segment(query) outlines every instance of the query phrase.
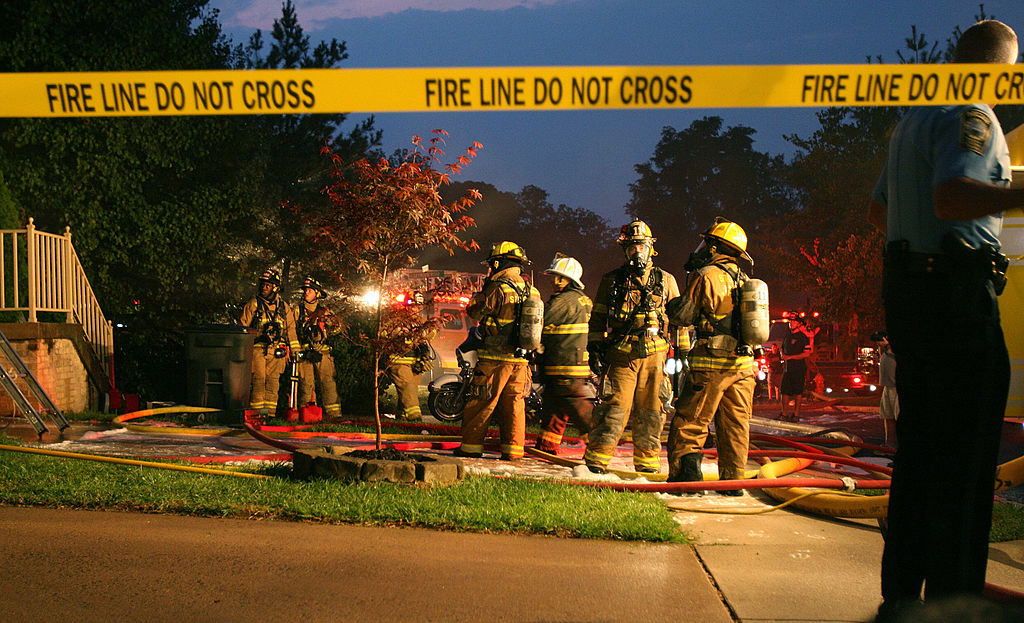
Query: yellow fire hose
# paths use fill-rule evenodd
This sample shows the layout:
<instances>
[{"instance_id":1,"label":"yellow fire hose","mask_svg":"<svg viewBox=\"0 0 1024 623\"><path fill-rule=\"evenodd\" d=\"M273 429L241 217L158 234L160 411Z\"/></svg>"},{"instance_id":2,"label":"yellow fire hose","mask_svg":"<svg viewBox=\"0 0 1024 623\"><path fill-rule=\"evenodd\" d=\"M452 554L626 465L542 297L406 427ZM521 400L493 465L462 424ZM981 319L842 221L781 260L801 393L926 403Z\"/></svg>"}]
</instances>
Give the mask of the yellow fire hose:
<instances>
[{"instance_id":1,"label":"yellow fire hose","mask_svg":"<svg viewBox=\"0 0 1024 623\"><path fill-rule=\"evenodd\" d=\"M0 445L0 450L49 456L93 461L178 471L244 478L269 479L274 478L268 475L229 471L210 468L178 465L105 456L65 452L28 447Z\"/></svg>"}]
</instances>

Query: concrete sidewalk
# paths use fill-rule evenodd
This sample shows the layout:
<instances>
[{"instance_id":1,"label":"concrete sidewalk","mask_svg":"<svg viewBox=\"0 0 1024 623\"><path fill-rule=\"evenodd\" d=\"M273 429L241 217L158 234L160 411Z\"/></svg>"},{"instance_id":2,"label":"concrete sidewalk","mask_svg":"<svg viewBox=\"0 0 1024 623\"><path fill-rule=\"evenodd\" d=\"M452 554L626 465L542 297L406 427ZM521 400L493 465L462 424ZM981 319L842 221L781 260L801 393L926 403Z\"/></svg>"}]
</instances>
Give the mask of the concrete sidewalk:
<instances>
[{"instance_id":1,"label":"concrete sidewalk","mask_svg":"<svg viewBox=\"0 0 1024 623\"><path fill-rule=\"evenodd\" d=\"M874 618L880 599L880 565L883 541L875 520L830 519L785 509L755 515L691 513L684 509L724 511L750 511L763 510L778 503L761 492L747 493L740 497L727 497L713 494L700 497L664 496L677 522L699 539L695 550L739 621L746 623L793 621L838 622L864 622ZM990 583L1024 592L1024 540L990 545L988 579Z\"/></svg>"},{"instance_id":2,"label":"concrete sidewalk","mask_svg":"<svg viewBox=\"0 0 1024 623\"><path fill-rule=\"evenodd\" d=\"M4 620L24 622L48 621L180 623L184 621L248 622L313 622L326 621L551 622L690 621L730 623L733 619L690 546L674 544L627 543L534 536L493 535L396 528L385 528L33 508L0 507L0 565L4 576L0 607Z\"/></svg>"}]
</instances>

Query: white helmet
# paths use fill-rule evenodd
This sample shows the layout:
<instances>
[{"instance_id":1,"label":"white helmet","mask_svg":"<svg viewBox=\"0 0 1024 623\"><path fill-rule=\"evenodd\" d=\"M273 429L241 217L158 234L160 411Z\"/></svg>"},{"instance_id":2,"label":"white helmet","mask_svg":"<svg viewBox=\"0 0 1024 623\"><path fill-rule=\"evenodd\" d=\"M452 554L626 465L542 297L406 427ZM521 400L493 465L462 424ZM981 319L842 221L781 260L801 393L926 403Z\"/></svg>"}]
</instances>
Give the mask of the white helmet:
<instances>
[{"instance_id":1,"label":"white helmet","mask_svg":"<svg viewBox=\"0 0 1024 623\"><path fill-rule=\"evenodd\" d=\"M581 289L583 289L584 285L581 280L583 272L581 264L575 259L557 252L549 269L545 270L545 274L551 274L561 276L568 279Z\"/></svg>"}]
</instances>

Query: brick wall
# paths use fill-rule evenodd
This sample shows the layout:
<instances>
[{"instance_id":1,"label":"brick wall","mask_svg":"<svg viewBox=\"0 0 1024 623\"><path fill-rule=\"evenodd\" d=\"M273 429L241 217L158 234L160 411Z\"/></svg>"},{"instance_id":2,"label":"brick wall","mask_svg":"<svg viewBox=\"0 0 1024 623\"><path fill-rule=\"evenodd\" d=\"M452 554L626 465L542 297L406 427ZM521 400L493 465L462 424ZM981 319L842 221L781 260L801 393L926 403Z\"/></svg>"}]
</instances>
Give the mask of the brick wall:
<instances>
[{"instance_id":1,"label":"brick wall","mask_svg":"<svg viewBox=\"0 0 1024 623\"><path fill-rule=\"evenodd\" d=\"M72 341L64 338L11 339L15 350L57 407L63 412L78 412L98 408L98 392L89 381L85 367ZM9 415L15 413L14 403L6 392L0 387L0 413ZM29 390L20 379L17 383L33 405L37 403ZM4 369L11 369L5 361Z\"/></svg>"}]
</instances>

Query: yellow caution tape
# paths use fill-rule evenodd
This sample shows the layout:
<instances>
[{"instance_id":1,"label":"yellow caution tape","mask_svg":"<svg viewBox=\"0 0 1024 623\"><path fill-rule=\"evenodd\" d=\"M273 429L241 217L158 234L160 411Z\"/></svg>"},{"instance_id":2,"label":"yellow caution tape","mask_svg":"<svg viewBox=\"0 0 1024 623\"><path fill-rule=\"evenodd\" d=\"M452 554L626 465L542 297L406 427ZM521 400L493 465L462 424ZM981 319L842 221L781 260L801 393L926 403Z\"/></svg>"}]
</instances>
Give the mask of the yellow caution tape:
<instances>
[{"instance_id":1,"label":"yellow caution tape","mask_svg":"<svg viewBox=\"0 0 1024 623\"><path fill-rule=\"evenodd\" d=\"M0 74L0 117L75 117L379 112L405 112L685 108L875 106L907 106L963 103L1024 104L1024 69L1013 65L977 64L870 64L860 65L661 66L504 67L165 71Z\"/></svg>"}]
</instances>

